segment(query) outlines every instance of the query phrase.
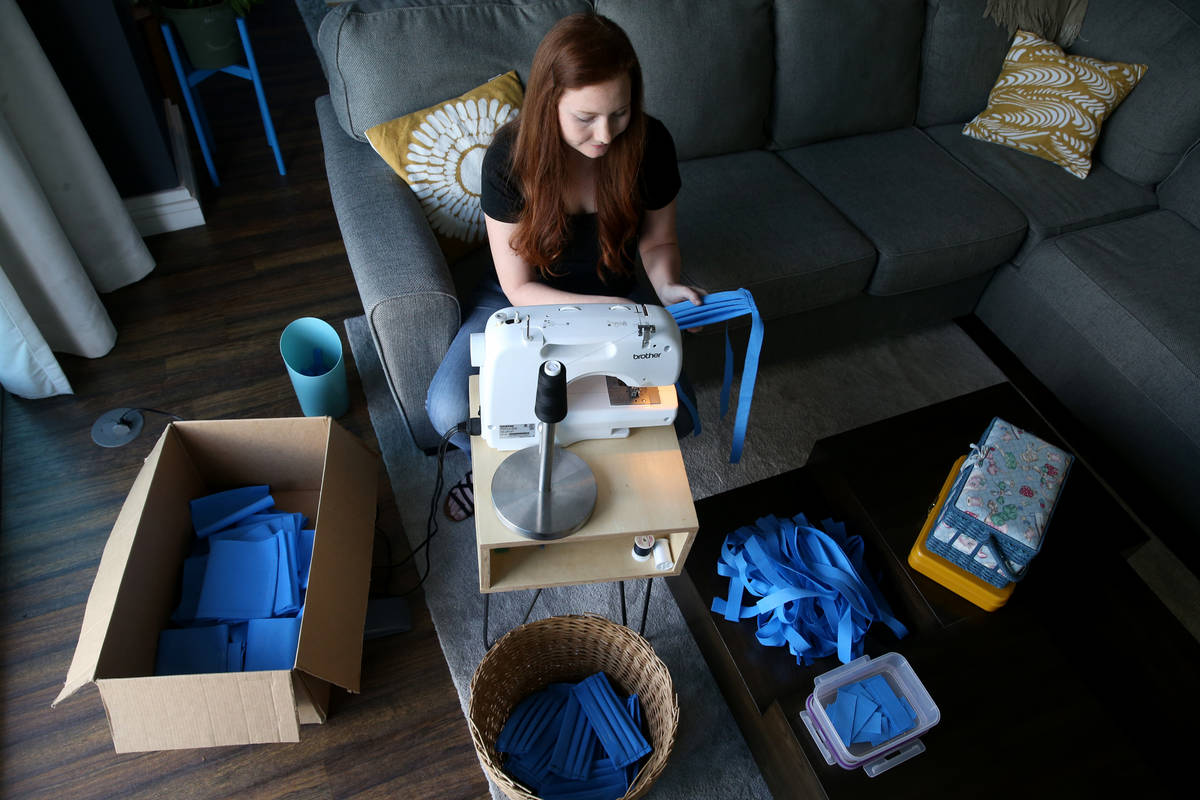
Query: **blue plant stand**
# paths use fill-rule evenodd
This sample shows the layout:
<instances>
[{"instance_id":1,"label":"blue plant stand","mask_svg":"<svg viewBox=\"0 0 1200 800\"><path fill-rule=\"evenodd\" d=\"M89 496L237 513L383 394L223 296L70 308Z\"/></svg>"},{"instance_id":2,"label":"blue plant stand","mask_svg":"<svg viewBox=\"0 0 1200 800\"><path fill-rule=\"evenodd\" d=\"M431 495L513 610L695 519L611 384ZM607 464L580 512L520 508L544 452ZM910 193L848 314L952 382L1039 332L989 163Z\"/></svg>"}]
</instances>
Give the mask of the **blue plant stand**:
<instances>
[{"instance_id":1,"label":"blue plant stand","mask_svg":"<svg viewBox=\"0 0 1200 800\"><path fill-rule=\"evenodd\" d=\"M212 133L203 106L192 89L217 71L252 81L268 143L273 151L279 175L287 175L245 22L241 16L235 19L246 59L246 65L232 65L216 69L193 69L180 51L170 27L165 23L160 26L191 118L208 172L214 185L221 186L213 159L214 147Z\"/></svg>"}]
</instances>

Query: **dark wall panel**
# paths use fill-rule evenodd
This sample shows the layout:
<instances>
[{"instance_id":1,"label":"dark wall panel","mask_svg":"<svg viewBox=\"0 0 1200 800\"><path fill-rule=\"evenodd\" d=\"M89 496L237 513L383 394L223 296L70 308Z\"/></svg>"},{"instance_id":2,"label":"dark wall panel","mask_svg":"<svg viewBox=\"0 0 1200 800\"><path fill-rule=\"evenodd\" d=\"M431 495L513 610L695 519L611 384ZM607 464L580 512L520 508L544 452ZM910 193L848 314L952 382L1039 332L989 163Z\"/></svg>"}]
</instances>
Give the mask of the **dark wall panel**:
<instances>
[{"instance_id":1,"label":"dark wall panel","mask_svg":"<svg viewBox=\"0 0 1200 800\"><path fill-rule=\"evenodd\" d=\"M121 196L129 197L177 187L177 172L167 143L160 91L149 77L148 59L125 0L17 0L20 7L57 74Z\"/></svg>"}]
</instances>

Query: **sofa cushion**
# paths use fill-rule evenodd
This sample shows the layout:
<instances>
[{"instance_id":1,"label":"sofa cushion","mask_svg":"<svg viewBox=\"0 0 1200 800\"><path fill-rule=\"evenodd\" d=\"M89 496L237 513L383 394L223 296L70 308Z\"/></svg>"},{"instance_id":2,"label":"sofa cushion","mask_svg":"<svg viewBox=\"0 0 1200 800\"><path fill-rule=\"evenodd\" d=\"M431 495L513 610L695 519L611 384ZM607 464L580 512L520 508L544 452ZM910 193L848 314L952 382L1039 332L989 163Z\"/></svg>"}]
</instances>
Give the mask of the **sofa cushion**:
<instances>
[{"instance_id":1,"label":"sofa cushion","mask_svg":"<svg viewBox=\"0 0 1200 800\"><path fill-rule=\"evenodd\" d=\"M1018 30L984 110L963 127L963 133L979 140L1013 148L1059 165L1080 179L1086 178L1092 166L1091 153L1100 135L1103 122L1133 90L1146 71L1145 65L1103 61L1085 56L1066 55L1058 45L1028 31Z\"/></svg>"},{"instance_id":2,"label":"sofa cushion","mask_svg":"<svg viewBox=\"0 0 1200 800\"><path fill-rule=\"evenodd\" d=\"M1010 258L1025 236L1025 218L1016 207L938 147L918 129L911 128L841 139L784 151L779 154L838 208L872 242L881 255L867 290L873 295L893 295L933 287L987 272Z\"/></svg>"},{"instance_id":3,"label":"sofa cushion","mask_svg":"<svg viewBox=\"0 0 1200 800\"><path fill-rule=\"evenodd\" d=\"M919 100L915 123L920 127L967 121L986 106L988 95L995 82L1012 38L1005 29L983 15L988 0L928 0L922 49Z\"/></svg>"},{"instance_id":4,"label":"sofa cushion","mask_svg":"<svg viewBox=\"0 0 1200 800\"><path fill-rule=\"evenodd\" d=\"M1162 207L1173 211L1194 225L1200 228L1200 142L1198 142L1170 176L1158 186L1157 193L1159 202Z\"/></svg>"},{"instance_id":5,"label":"sofa cushion","mask_svg":"<svg viewBox=\"0 0 1200 800\"><path fill-rule=\"evenodd\" d=\"M1028 222L1028 236L1013 259L1020 263L1033 248L1046 238L1086 227L1143 213L1157 206L1152 190L1126 180L1098 161L1085 180L1079 180L1052 163L1027 156L1014 150L994 146L963 135L959 124L928 128L925 133L953 156L1003 194L1023 212Z\"/></svg>"},{"instance_id":6,"label":"sofa cushion","mask_svg":"<svg viewBox=\"0 0 1200 800\"><path fill-rule=\"evenodd\" d=\"M1170 211L1162 210L1055 238L1038 247L1020 268L1020 276L1037 290L1073 328L1182 428L1195 444L1200 442L1200 338L1200 270L1196 269L1195 253L1200 251L1200 230Z\"/></svg>"},{"instance_id":7,"label":"sofa cushion","mask_svg":"<svg viewBox=\"0 0 1200 800\"><path fill-rule=\"evenodd\" d=\"M883 3L873 0L775 0L775 59L777 64L771 125L772 146L783 149L848 135L890 130L911 125L915 116L921 40L924 27L925 0L895 0Z\"/></svg>"},{"instance_id":8,"label":"sofa cushion","mask_svg":"<svg viewBox=\"0 0 1200 800\"><path fill-rule=\"evenodd\" d=\"M873 246L807 182L774 155L760 150L681 162L682 188L678 197L678 229L685 281L712 291L736 288L750 289L763 317L779 317L835 303L860 295L870 275L876 256Z\"/></svg>"},{"instance_id":9,"label":"sofa cushion","mask_svg":"<svg viewBox=\"0 0 1200 800\"><path fill-rule=\"evenodd\" d=\"M701 3L684 0L596 0L596 12L612 19L628 34L638 54L643 74L646 110L665 123L674 138L680 160L764 147L774 67L772 53L771 8L770 0L707 0Z\"/></svg>"},{"instance_id":10,"label":"sofa cushion","mask_svg":"<svg viewBox=\"0 0 1200 800\"><path fill-rule=\"evenodd\" d=\"M339 123L350 136L365 142L365 129L447 100L515 68L524 84L535 51L545 33L563 16L591 9L586 0L535 0L513 3L444 4L433 0L373 0L340 5L329 12L319 28L318 39L330 82L330 95Z\"/></svg>"},{"instance_id":11,"label":"sofa cushion","mask_svg":"<svg viewBox=\"0 0 1200 800\"><path fill-rule=\"evenodd\" d=\"M1196 2L1176 0L1090 0L1080 37L1070 49L1099 59L1144 63L1150 67L1142 81L1107 122L1096 153L1100 160L1122 176L1139 184L1152 185L1165 178L1200 134L1200 17Z\"/></svg>"}]
</instances>

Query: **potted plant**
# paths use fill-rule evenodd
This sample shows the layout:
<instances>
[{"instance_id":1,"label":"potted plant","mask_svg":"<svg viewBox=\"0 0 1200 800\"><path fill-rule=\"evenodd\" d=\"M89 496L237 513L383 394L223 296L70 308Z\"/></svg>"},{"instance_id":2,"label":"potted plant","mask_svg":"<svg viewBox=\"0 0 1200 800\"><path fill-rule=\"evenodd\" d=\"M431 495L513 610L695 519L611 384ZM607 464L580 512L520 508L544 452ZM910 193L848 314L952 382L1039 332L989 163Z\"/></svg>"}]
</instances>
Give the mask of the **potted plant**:
<instances>
[{"instance_id":1,"label":"potted plant","mask_svg":"<svg viewBox=\"0 0 1200 800\"><path fill-rule=\"evenodd\" d=\"M163 16L173 24L193 67L200 69L218 69L241 61L243 53L235 21L236 17L244 16L254 7L265 0L157 0Z\"/></svg>"}]
</instances>

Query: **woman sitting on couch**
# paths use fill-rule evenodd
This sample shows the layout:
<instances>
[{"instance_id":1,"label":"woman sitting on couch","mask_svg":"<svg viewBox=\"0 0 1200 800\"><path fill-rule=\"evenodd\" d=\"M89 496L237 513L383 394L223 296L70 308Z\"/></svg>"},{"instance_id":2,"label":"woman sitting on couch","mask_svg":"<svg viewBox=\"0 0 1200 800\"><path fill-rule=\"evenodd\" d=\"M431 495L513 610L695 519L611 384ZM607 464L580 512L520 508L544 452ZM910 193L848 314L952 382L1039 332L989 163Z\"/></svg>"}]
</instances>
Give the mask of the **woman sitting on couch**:
<instances>
[{"instance_id":1,"label":"woman sitting on couch","mask_svg":"<svg viewBox=\"0 0 1200 800\"><path fill-rule=\"evenodd\" d=\"M592 302L701 302L702 291L680 283L680 256L676 233L676 197L680 184L673 141L664 124L644 113L641 69L627 35L611 20L595 14L576 14L560 20L542 40L534 57L521 116L498 131L484 159L481 199L495 274L484 280L465 306L464 320L429 387L425 406L436 431L449 431L468 418L468 377L471 373L469 335L483 331L488 317L507 306ZM638 254L658 300L639 296L635 272ZM457 502L466 514L469 496L456 498L452 490L447 511ZM467 450L468 436L458 431L450 441ZM691 427L682 407L684 431Z\"/></svg>"}]
</instances>

